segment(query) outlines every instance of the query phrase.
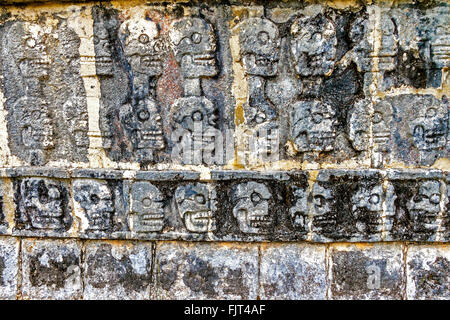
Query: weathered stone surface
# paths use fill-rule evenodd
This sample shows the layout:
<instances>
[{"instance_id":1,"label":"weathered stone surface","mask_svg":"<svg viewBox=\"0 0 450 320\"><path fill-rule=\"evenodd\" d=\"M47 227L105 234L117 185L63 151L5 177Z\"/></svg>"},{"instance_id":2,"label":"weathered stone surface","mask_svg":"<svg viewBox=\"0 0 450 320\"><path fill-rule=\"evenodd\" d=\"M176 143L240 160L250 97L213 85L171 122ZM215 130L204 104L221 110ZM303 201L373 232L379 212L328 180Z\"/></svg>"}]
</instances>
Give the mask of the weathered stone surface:
<instances>
[{"instance_id":1,"label":"weathered stone surface","mask_svg":"<svg viewBox=\"0 0 450 320\"><path fill-rule=\"evenodd\" d=\"M305 300L318 299L322 300L326 299L327 290L325 246L297 244L273 244L269 245L262 245L261 252L260 277L260 298L272 300L274 299Z\"/></svg>"},{"instance_id":2,"label":"weathered stone surface","mask_svg":"<svg viewBox=\"0 0 450 320\"><path fill-rule=\"evenodd\" d=\"M448 300L450 297L450 277L449 273L450 261L450 249L447 245L440 246L410 245L408 247L406 263L407 277L407 295L408 299L433 300L437 299Z\"/></svg>"},{"instance_id":3,"label":"weathered stone surface","mask_svg":"<svg viewBox=\"0 0 450 320\"><path fill-rule=\"evenodd\" d=\"M49 240L23 239L22 244L21 258L22 264L22 279L21 292L23 299L80 299L82 295L83 285L82 286L81 243L73 240Z\"/></svg>"},{"instance_id":4,"label":"weathered stone surface","mask_svg":"<svg viewBox=\"0 0 450 320\"><path fill-rule=\"evenodd\" d=\"M73 226L73 220L68 183L66 181L47 178L32 177L13 180L15 192L14 196L16 208L15 217L15 225L13 230L13 234L33 236L68 236L69 232Z\"/></svg>"},{"instance_id":5,"label":"weathered stone surface","mask_svg":"<svg viewBox=\"0 0 450 320\"><path fill-rule=\"evenodd\" d=\"M151 293L151 299L256 299L258 288L258 247L254 245L214 244L199 243L194 245L170 242L157 244L154 274L154 288Z\"/></svg>"},{"instance_id":6,"label":"weathered stone surface","mask_svg":"<svg viewBox=\"0 0 450 320\"><path fill-rule=\"evenodd\" d=\"M120 300L135 299L148 299L150 294L152 259L152 244L149 242L140 243L122 242L98 242L94 241L87 243L85 247L84 272L83 278L84 284L84 299L116 299Z\"/></svg>"},{"instance_id":7,"label":"weathered stone surface","mask_svg":"<svg viewBox=\"0 0 450 320\"><path fill-rule=\"evenodd\" d=\"M74 203L75 215L80 219L81 223L80 233L82 237L91 238L112 238L123 237L123 234L128 231L128 225L126 215L128 211L128 184L121 180L105 180L83 179L74 179L72 185L74 196Z\"/></svg>"},{"instance_id":8,"label":"weathered stone surface","mask_svg":"<svg viewBox=\"0 0 450 320\"><path fill-rule=\"evenodd\" d=\"M4 192L3 181L0 180L0 234L5 234L7 231L8 227L8 223L5 215L4 206Z\"/></svg>"},{"instance_id":9,"label":"weathered stone surface","mask_svg":"<svg viewBox=\"0 0 450 320\"><path fill-rule=\"evenodd\" d=\"M20 240L15 238L8 237L0 237L0 299L16 299L17 292L18 286L19 262L19 252Z\"/></svg>"},{"instance_id":10,"label":"weathered stone surface","mask_svg":"<svg viewBox=\"0 0 450 320\"><path fill-rule=\"evenodd\" d=\"M405 279L403 261L403 247L400 245L387 245L378 244L374 245L332 245L329 251L330 291L330 298L335 299L404 299L404 285Z\"/></svg>"},{"instance_id":11,"label":"weathered stone surface","mask_svg":"<svg viewBox=\"0 0 450 320\"><path fill-rule=\"evenodd\" d=\"M88 119L85 88L80 75L79 49L80 43L80 38L68 24L67 17L63 13L58 15L57 22L52 26L40 24L36 21L22 21L20 16L2 15L1 23L3 27L1 36L2 48L1 68L3 77L2 84L6 100L5 108L8 112L7 119L8 123L9 145L12 154L23 160L25 164L42 165L51 160L66 160L76 162L87 161L87 150L89 143L87 134L88 128ZM50 18L51 13L41 12L40 20Z\"/></svg>"}]
</instances>

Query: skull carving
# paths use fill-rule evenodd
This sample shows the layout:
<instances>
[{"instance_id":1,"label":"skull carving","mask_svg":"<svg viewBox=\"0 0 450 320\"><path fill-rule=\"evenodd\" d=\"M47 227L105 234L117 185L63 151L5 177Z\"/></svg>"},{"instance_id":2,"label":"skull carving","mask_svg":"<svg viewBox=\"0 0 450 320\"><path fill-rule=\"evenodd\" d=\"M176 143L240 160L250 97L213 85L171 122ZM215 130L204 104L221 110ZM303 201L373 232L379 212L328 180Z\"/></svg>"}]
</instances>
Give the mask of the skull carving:
<instances>
[{"instance_id":1,"label":"skull carving","mask_svg":"<svg viewBox=\"0 0 450 320\"><path fill-rule=\"evenodd\" d=\"M132 187L131 193L132 197L132 207L134 231L138 232L159 232L163 229L164 223L164 197L157 187L148 182L135 182Z\"/></svg>"},{"instance_id":2,"label":"skull carving","mask_svg":"<svg viewBox=\"0 0 450 320\"><path fill-rule=\"evenodd\" d=\"M73 184L74 200L76 201L88 222L87 231L109 231L112 227L112 220L114 213L113 196L107 182L94 180L76 180Z\"/></svg>"},{"instance_id":3,"label":"skull carving","mask_svg":"<svg viewBox=\"0 0 450 320\"><path fill-rule=\"evenodd\" d=\"M355 63L359 72L370 72L372 67L372 60L371 60L374 55L373 50L374 50L371 40L370 42L371 35L371 31L369 28L369 23L368 19L364 18L358 18L352 23L349 35L349 37L354 46L353 49L354 53L353 60Z\"/></svg>"},{"instance_id":4,"label":"skull carving","mask_svg":"<svg viewBox=\"0 0 450 320\"><path fill-rule=\"evenodd\" d=\"M437 181L425 181L420 183L418 188L413 196L410 200L407 205L410 220L413 226L414 232L423 233L436 232L439 226L436 220L440 211L440 183Z\"/></svg>"},{"instance_id":5,"label":"skull carving","mask_svg":"<svg viewBox=\"0 0 450 320\"><path fill-rule=\"evenodd\" d=\"M317 232L327 233L331 233L335 231L337 222L332 210L335 199L334 195L332 190L316 181L313 187L311 192L312 206L312 222L313 230Z\"/></svg>"},{"instance_id":6,"label":"skull carving","mask_svg":"<svg viewBox=\"0 0 450 320\"><path fill-rule=\"evenodd\" d=\"M94 24L94 37L93 39L94 43L94 47L96 58L95 62L97 75L102 76L113 76L113 67L112 52L110 43L109 34L104 21L100 20Z\"/></svg>"},{"instance_id":7,"label":"skull carving","mask_svg":"<svg viewBox=\"0 0 450 320\"><path fill-rule=\"evenodd\" d=\"M20 186L20 193L21 201L19 205L23 222L28 221L31 228L45 230L54 230L63 228L65 223L72 222L70 218L64 216L63 204L64 200L63 188L58 182L47 179L37 178L29 178L21 181Z\"/></svg>"},{"instance_id":8,"label":"skull carving","mask_svg":"<svg viewBox=\"0 0 450 320\"><path fill-rule=\"evenodd\" d=\"M44 30L39 25L26 22L16 22L11 28L6 36L7 42L6 47L8 47L13 57L15 62L24 78L32 78L43 79L47 77L49 68L50 60L46 51Z\"/></svg>"},{"instance_id":9,"label":"skull carving","mask_svg":"<svg viewBox=\"0 0 450 320\"><path fill-rule=\"evenodd\" d=\"M378 66L380 70L389 71L395 69L395 57L397 56L398 46L398 37L397 37L395 24L391 18L383 14L381 17L381 48L380 48L377 56L378 60Z\"/></svg>"},{"instance_id":10,"label":"skull carving","mask_svg":"<svg viewBox=\"0 0 450 320\"><path fill-rule=\"evenodd\" d=\"M160 37L157 25L152 21L144 19L133 19L123 22L119 30L119 37L122 43L125 55L131 67L133 74L141 74L151 76L159 76L162 72L162 55L164 52L164 43Z\"/></svg>"},{"instance_id":11,"label":"skull carving","mask_svg":"<svg viewBox=\"0 0 450 320\"><path fill-rule=\"evenodd\" d=\"M89 140L87 135L88 129L88 114L85 106L84 99L77 97L73 97L67 101L63 106L63 110L67 125L73 145L78 147L87 148L89 145Z\"/></svg>"},{"instance_id":12,"label":"skull carving","mask_svg":"<svg viewBox=\"0 0 450 320\"><path fill-rule=\"evenodd\" d=\"M216 44L216 38L212 25L200 18L187 17L174 21L171 25L171 29L169 34L171 46L176 60L180 66L183 77L188 78L211 77L215 76L218 71L215 58Z\"/></svg>"},{"instance_id":13,"label":"skull carving","mask_svg":"<svg viewBox=\"0 0 450 320\"><path fill-rule=\"evenodd\" d=\"M445 147L447 141L448 123L448 112L446 104L440 105L423 106L423 108L418 108L420 113L417 118L413 121L411 126L413 139L415 146L420 150L426 150L428 151Z\"/></svg>"},{"instance_id":14,"label":"skull carving","mask_svg":"<svg viewBox=\"0 0 450 320\"><path fill-rule=\"evenodd\" d=\"M119 117L123 126L130 134L132 144L134 145L137 150L148 149L160 150L164 148L165 144L163 136L161 118L157 104L151 99L139 100L138 105L134 108L129 104L123 105L119 112Z\"/></svg>"},{"instance_id":15,"label":"skull carving","mask_svg":"<svg viewBox=\"0 0 450 320\"><path fill-rule=\"evenodd\" d=\"M373 137L375 146L377 151L389 151L389 144L391 137L391 130L393 119L393 109L390 103L384 101L380 101L374 105L374 113L372 118L373 126Z\"/></svg>"},{"instance_id":16,"label":"skull carving","mask_svg":"<svg viewBox=\"0 0 450 320\"><path fill-rule=\"evenodd\" d=\"M192 135L193 143L197 143L196 145L201 146L202 149L207 147L214 139L213 133L215 133L217 125L217 109L211 101L204 97L200 97L190 96L192 97L181 98L176 100L171 109L171 113L173 114L174 124L174 130L186 130Z\"/></svg>"},{"instance_id":17,"label":"skull carving","mask_svg":"<svg viewBox=\"0 0 450 320\"><path fill-rule=\"evenodd\" d=\"M273 220L269 213L269 200L271 199L272 195L269 190L264 184L255 182L248 182L239 184L233 188L232 193L233 211L233 215L237 220L241 232L249 234L260 234L267 233L269 228L272 224Z\"/></svg>"},{"instance_id":18,"label":"skull carving","mask_svg":"<svg viewBox=\"0 0 450 320\"><path fill-rule=\"evenodd\" d=\"M278 70L278 63L280 56L280 45L281 41L278 28L274 23L267 19L261 18L250 18L241 23L239 30L240 54L246 74L265 77L276 75Z\"/></svg>"},{"instance_id":19,"label":"skull carving","mask_svg":"<svg viewBox=\"0 0 450 320\"><path fill-rule=\"evenodd\" d=\"M371 235L381 234L383 227L383 222L382 218L383 212L383 186L378 184L379 185L364 186L360 186L356 192L352 196L352 214L357 221L356 226L359 232L369 233Z\"/></svg>"},{"instance_id":20,"label":"skull carving","mask_svg":"<svg viewBox=\"0 0 450 320\"><path fill-rule=\"evenodd\" d=\"M199 184L191 184L180 186L175 190L175 201L177 210L184 223L187 230L197 233L204 233L214 231L216 230L216 221L214 212L216 205L216 196L214 190L210 191L207 185L198 183Z\"/></svg>"},{"instance_id":21,"label":"skull carving","mask_svg":"<svg viewBox=\"0 0 450 320\"><path fill-rule=\"evenodd\" d=\"M447 21L446 23L437 26L432 35L431 40L431 58L434 64L438 68L446 68L450 67L450 26ZM447 16L446 14L442 16Z\"/></svg>"},{"instance_id":22,"label":"skull carving","mask_svg":"<svg viewBox=\"0 0 450 320\"><path fill-rule=\"evenodd\" d=\"M290 30L291 36L291 53L297 74L304 77L313 75L314 76L330 75L333 70L335 65L337 40L335 27L332 21L327 18L322 14L319 14L314 17L299 16L293 23Z\"/></svg>"},{"instance_id":23,"label":"skull carving","mask_svg":"<svg viewBox=\"0 0 450 320\"><path fill-rule=\"evenodd\" d=\"M367 150L369 145L370 135L370 116L368 112L368 107L370 103L368 100L358 100L355 104L352 110L351 110L348 123L349 123L349 136L355 150L360 151Z\"/></svg>"},{"instance_id":24,"label":"skull carving","mask_svg":"<svg viewBox=\"0 0 450 320\"><path fill-rule=\"evenodd\" d=\"M48 103L39 97L26 96L19 99L14 105L14 116L19 126L19 132L16 132L20 138L20 140L24 147L30 150L47 150L54 147L53 136L53 125L48 110Z\"/></svg>"},{"instance_id":25,"label":"skull carving","mask_svg":"<svg viewBox=\"0 0 450 320\"><path fill-rule=\"evenodd\" d=\"M322 151L330 151L334 149L334 145L336 134L336 123L335 112L331 106L315 99L314 101L301 101L294 104L294 108L291 114L291 135L294 141L295 147L297 152Z\"/></svg>"},{"instance_id":26,"label":"skull carving","mask_svg":"<svg viewBox=\"0 0 450 320\"><path fill-rule=\"evenodd\" d=\"M289 212L292 219L293 225L294 227L303 229L307 229L308 213L308 204L307 200L308 198L306 189L299 187L295 187L292 194L295 201L294 205L290 208Z\"/></svg>"}]
</instances>

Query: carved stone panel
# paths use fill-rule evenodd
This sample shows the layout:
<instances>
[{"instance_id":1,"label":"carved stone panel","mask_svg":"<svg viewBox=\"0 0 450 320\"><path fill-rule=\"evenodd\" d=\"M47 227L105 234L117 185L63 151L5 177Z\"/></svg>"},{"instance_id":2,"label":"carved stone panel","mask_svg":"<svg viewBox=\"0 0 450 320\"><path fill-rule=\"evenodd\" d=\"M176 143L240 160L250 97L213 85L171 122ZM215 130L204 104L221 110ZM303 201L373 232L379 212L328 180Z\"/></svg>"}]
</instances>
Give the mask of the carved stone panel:
<instances>
[{"instance_id":1,"label":"carved stone panel","mask_svg":"<svg viewBox=\"0 0 450 320\"><path fill-rule=\"evenodd\" d=\"M74 30L69 27L66 19L59 17L53 26L47 25L33 21L22 21L18 19L4 22L0 36L2 44L1 70L3 75L2 86L7 114L7 125L9 137L9 147L12 154L28 165L42 165L52 161L60 161L83 162L87 161L87 150L89 146L86 96L83 82L80 76L79 48L80 40ZM40 19L45 20L45 13Z\"/></svg>"},{"instance_id":2,"label":"carved stone panel","mask_svg":"<svg viewBox=\"0 0 450 320\"><path fill-rule=\"evenodd\" d=\"M128 225L125 215L127 211L128 203L127 199L128 197L126 187L124 182L115 180L110 180L84 179L81 178L73 180L72 184L75 214L81 220L80 233L82 237L93 238L114 237L123 237L123 233L128 230Z\"/></svg>"},{"instance_id":3,"label":"carved stone panel","mask_svg":"<svg viewBox=\"0 0 450 320\"><path fill-rule=\"evenodd\" d=\"M39 178L27 178L17 179L14 181L15 195L14 194L16 208L15 217L15 226L12 232L20 235L65 236L71 228L73 224L73 219L71 209L71 204L68 184L64 181L48 178Z\"/></svg>"}]
</instances>

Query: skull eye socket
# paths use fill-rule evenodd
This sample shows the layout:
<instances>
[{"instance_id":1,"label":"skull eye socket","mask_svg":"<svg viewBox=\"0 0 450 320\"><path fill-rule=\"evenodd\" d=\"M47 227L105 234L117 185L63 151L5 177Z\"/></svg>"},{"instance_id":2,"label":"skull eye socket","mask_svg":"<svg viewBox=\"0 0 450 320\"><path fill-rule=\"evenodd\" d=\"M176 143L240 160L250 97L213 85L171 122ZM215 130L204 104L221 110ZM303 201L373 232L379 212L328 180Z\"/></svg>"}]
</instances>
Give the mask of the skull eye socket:
<instances>
[{"instance_id":1,"label":"skull eye socket","mask_svg":"<svg viewBox=\"0 0 450 320\"><path fill-rule=\"evenodd\" d=\"M206 203L206 199L204 195L198 194L200 195L196 195L195 197L195 201L199 204L204 204Z\"/></svg>"},{"instance_id":2,"label":"skull eye socket","mask_svg":"<svg viewBox=\"0 0 450 320\"><path fill-rule=\"evenodd\" d=\"M322 34L320 33L315 33L312 38L313 41L321 41L322 39Z\"/></svg>"},{"instance_id":3,"label":"skull eye socket","mask_svg":"<svg viewBox=\"0 0 450 320\"><path fill-rule=\"evenodd\" d=\"M430 198L430 203L435 204L435 205L440 203L440 196L437 194L433 194Z\"/></svg>"},{"instance_id":4,"label":"skull eye socket","mask_svg":"<svg viewBox=\"0 0 450 320\"><path fill-rule=\"evenodd\" d=\"M94 45L97 45L100 41L99 37L95 36L94 35L93 40Z\"/></svg>"},{"instance_id":5,"label":"skull eye socket","mask_svg":"<svg viewBox=\"0 0 450 320\"><path fill-rule=\"evenodd\" d=\"M322 113L319 113L317 112L312 114L312 118L313 122L319 124L317 123L321 123L324 117Z\"/></svg>"},{"instance_id":6,"label":"skull eye socket","mask_svg":"<svg viewBox=\"0 0 450 320\"><path fill-rule=\"evenodd\" d=\"M424 133L424 131L425 131L423 126L422 125L418 125L414 127L413 134L416 137L423 137Z\"/></svg>"},{"instance_id":7,"label":"skull eye socket","mask_svg":"<svg viewBox=\"0 0 450 320\"><path fill-rule=\"evenodd\" d=\"M146 198L142 199L142 205L145 207L149 207L151 204L151 200L149 198Z\"/></svg>"},{"instance_id":8,"label":"skull eye socket","mask_svg":"<svg viewBox=\"0 0 450 320\"><path fill-rule=\"evenodd\" d=\"M149 36L145 34L141 34L138 39L140 43L144 44L148 43L149 39Z\"/></svg>"},{"instance_id":9,"label":"skull eye socket","mask_svg":"<svg viewBox=\"0 0 450 320\"><path fill-rule=\"evenodd\" d=\"M93 193L90 197L90 201L94 204L95 204L95 205L99 203L100 200L98 196L94 194Z\"/></svg>"},{"instance_id":10,"label":"skull eye socket","mask_svg":"<svg viewBox=\"0 0 450 320\"><path fill-rule=\"evenodd\" d=\"M49 189L48 194L49 198L52 199L58 199L60 198L60 194L59 190L55 187L53 187Z\"/></svg>"},{"instance_id":11,"label":"skull eye socket","mask_svg":"<svg viewBox=\"0 0 450 320\"><path fill-rule=\"evenodd\" d=\"M437 112L438 111L434 108L431 108L427 109L426 113L426 117L428 118L432 118L436 116Z\"/></svg>"},{"instance_id":12,"label":"skull eye socket","mask_svg":"<svg viewBox=\"0 0 450 320\"><path fill-rule=\"evenodd\" d=\"M369 199L369 202L372 204L378 204L380 201L380 196L377 194L372 194Z\"/></svg>"},{"instance_id":13,"label":"skull eye socket","mask_svg":"<svg viewBox=\"0 0 450 320\"><path fill-rule=\"evenodd\" d=\"M192 114L192 119L195 121L199 121L203 120L203 114L199 111L197 111Z\"/></svg>"},{"instance_id":14,"label":"skull eye socket","mask_svg":"<svg viewBox=\"0 0 450 320\"><path fill-rule=\"evenodd\" d=\"M157 52L161 52L163 49L163 43L160 41L156 41L153 46L154 51Z\"/></svg>"},{"instance_id":15,"label":"skull eye socket","mask_svg":"<svg viewBox=\"0 0 450 320\"><path fill-rule=\"evenodd\" d=\"M259 204L257 203L261 202L261 198L260 194L259 194L255 192L254 191L251 195L251 201L255 204Z\"/></svg>"},{"instance_id":16,"label":"skull eye socket","mask_svg":"<svg viewBox=\"0 0 450 320\"><path fill-rule=\"evenodd\" d=\"M144 121L148 120L150 116L149 112L146 110L141 110L138 112L138 116L139 120Z\"/></svg>"},{"instance_id":17,"label":"skull eye socket","mask_svg":"<svg viewBox=\"0 0 450 320\"><path fill-rule=\"evenodd\" d=\"M376 112L378 111L374 112L373 117L373 121L374 123L378 123L382 121L383 120L383 116L381 112Z\"/></svg>"},{"instance_id":18,"label":"skull eye socket","mask_svg":"<svg viewBox=\"0 0 450 320\"><path fill-rule=\"evenodd\" d=\"M258 37L258 41L260 45L264 45L268 43L269 39L269 35L268 33L264 31L260 31L258 34L257 39Z\"/></svg>"},{"instance_id":19,"label":"skull eye socket","mask_svg":"<svg viewBox=\"0 0 450 320\"><path fill-rule=\"evenodd\" d=\"M419 203L423 201L424 199L425 198L421 195L416 195L413 199L413 200L415 203Z\"/></svg>"},{"instance_id":20,"label":"skull eye socket","mask_svg":"<svg viewBox=\"0 0 450 320\"><path fill-rule=\"evenodd\" d=\"M315 196L314 197L314 203L315 207L320 208L324 207L326 202L324 197L321 195L317 195Z\"/></svg>"},{"instance_id":21,"label":"skull eye socket","mask_svg":"<svg viewBox=\"0 0 450 320\"><path fill-rule=\"evenodd\" d=\"M36 45L36 40L32 38L28 38L26 41L26 45L30 48L34 48Z\"/></svg>"},{"instance_id":22,"label":"skull eye socket","mask_svg":"<svg viewBox=\"0 0 450 320\"><path fill-rule=\"evenodd\" d=\"M193 33L191 37L192 42L196 44L200 43L202 39L202 35L198 33Z\"/></svg>"}]
</instances>

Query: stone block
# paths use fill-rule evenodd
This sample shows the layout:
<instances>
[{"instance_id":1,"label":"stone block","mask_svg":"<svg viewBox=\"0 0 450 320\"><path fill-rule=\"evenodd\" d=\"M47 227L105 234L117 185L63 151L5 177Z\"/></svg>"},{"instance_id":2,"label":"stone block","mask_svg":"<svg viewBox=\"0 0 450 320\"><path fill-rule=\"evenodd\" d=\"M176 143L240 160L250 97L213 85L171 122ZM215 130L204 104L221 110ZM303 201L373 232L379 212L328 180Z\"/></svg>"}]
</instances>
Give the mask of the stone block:
<instances>
[{"instance_id":1,"label":"stone block","mask_svg":"<svg viewBox=\"0 0 450 320\"><path fill-rule=\"evenodd\" d=\"M326 299L327 293L327 276L325 250L325 245L299 244L263 244L261 250L260 279L260 298L264 300L311 300L315 299L322 300Z\"/></svg>"},{"instance_id":2,"label":"stone block","mask_svg":"<svg viewBox=\"0 0 450 320\"><path fill-rule=\"evenodd\" d=\"M343 299L347 300L360 299L381 300L404 299L404 290L405 284L403 246L394 244L341 245L337 244L331 246L328 253L329 257L329 267L330 285L329 298L334 299Z\"/></svg>"},{"instance_id":3,"label":"stone block","mask_svg":"<svg viewBox=\"0 0 450 320\"><path fill-rule=\"evenodd\" d=\"M81 298L83 292L81 259L82 255L82 246L80 242L73 240L50 240L24 239L22 242L22 250L21 254L22 264L22 280L21 291L23 299L58 299L71 300Z\"/></svg>"},{"instance_id":4,"label":"stone block","mask_svg":"<svg viewBox=\"0 0 450 320\"><path fill-rule=\"evenodd\" d=\"M447 245L438 245L434 246L422 245L409 245L406 259L407 285L406 290L408 299L425 300L450 300L450 247Z\"/></svg>"},{"instance_id":5,"label":"stone block","mask_svg":"<svg viewBox=\"0 0 450 320\"><path fill-rule=\"evenodd\" d=\"M19 272L19 254L20 240L16 238L8 237L0 237L0 299L16 299L18 286Z\"/></svg>"},{"instance_id":6,"label":"stone block","mask_svg":"<svg viewBox=\"0 0 450 320\"><path fill-rule=\"evenodd\" d=\"M254 245L249 245L202 243L189 244L189 243L162 242L157 244L154 274L154 284L155 288L151 293L151 299L257 299L258 289L258 247Z\"/></svg>"},{"instance_id":7,"label":"stone block","mask_svg":"<svg viewBox=\"0 0 450 320\"><path fill-rule=\"evenodd\" d=\"M85 257L83 265L84 275L83 274L84 290L83 298L88 300L95 299L105 300L109 299L120 300L141 300L148 299L150 295L152 260L152 242L135 243L118 241L110 242L88 241L85 246Z\"/></svg>"}]
</instances>

